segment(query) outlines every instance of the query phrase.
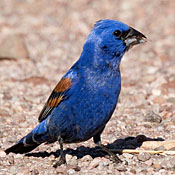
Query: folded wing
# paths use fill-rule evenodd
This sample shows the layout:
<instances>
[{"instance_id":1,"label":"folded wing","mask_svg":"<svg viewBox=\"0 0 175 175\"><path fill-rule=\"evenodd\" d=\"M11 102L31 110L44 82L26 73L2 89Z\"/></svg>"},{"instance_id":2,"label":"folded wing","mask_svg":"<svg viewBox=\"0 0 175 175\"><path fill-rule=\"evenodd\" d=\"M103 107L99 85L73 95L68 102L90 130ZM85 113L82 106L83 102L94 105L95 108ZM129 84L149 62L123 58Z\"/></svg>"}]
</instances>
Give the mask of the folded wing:
<instances>
[{"instance_id":1,"label":"folded wing","mask_svg":"<svg viewBox=\"0 0 175 175\"><path fill-rule=\"evenodd\" d=\"M46 103L43 108L39 116L38 121L40 122L47 118L47 117L55 107L59 105L65 98L66 100L66 93L70 88L72 85L71 79L69 78L62 78L56 86L52 92Z\"/></svg>"}]
</instances>

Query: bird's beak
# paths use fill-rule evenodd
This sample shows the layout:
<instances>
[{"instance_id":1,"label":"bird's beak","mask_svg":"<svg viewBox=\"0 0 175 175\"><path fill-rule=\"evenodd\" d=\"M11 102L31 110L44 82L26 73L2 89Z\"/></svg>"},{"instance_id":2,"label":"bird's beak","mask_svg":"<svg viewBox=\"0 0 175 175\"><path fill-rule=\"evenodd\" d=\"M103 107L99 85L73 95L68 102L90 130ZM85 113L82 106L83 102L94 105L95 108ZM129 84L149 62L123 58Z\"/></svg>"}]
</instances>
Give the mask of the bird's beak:
<instances>
[{"instance_id":1,"label":"bird's beak","mask_svg":"<svg viewBox=\"0 0 175 175\"><path fill-rule=\"evenodd\" d=\"M127 35L124 40L124 44L125 43L128 50L131 48L135 45L146 42L147 40L146 36L141 33L138 31L132 28L131 27Z\"/></svg>"}]
</instances>

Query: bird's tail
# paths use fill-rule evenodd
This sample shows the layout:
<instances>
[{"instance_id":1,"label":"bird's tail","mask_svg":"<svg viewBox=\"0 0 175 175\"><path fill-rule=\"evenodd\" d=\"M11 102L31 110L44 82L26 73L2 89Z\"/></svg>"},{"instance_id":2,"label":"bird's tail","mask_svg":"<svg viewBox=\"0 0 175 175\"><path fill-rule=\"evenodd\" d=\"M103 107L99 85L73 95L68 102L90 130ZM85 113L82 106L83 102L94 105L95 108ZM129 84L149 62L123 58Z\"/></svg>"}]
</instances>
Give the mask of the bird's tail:
<instances>
[{"instance_id":1,"label":"bird's tail","mask_svg":"<svg viewBox=\"0 0 175 175\"><path fill-rule=\"evenodd\" d=\"M39 147L39 144L35 144L26 146L24 143L19 141L19 142L9 148L5 150L6 154L9 154L10 152L23 154L31 151L37 147L38 145Z\"/></svg>"},{"instance_id":2,"label":"bird's tail","mask_svg":"<svg viewBox=\"0 0 175 175\"><path fill-rule=\"evenodd\" d=\"M32 130L29 134L24 137L14 145L4 151L7 153L7 154L11 152L15 153L19 153L21 154L26 153L31 151L41 144L50 140L49 135L47 129L47 120L43 120L37 127Z\"/></svg>"}]
</instances>

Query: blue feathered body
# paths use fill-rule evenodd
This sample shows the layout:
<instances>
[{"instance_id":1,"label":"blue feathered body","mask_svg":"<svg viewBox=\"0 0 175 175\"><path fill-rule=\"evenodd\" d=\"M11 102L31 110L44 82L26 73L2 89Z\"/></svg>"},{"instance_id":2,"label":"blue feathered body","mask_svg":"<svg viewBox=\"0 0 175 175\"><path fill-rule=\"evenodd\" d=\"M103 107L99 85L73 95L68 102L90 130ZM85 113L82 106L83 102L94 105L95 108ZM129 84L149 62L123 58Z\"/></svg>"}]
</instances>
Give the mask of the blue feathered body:
<instances>
[{"instance_id":1,"label":"blue feathered body","mask_svg":"<svg viewBox=\"0 0 175 175\"><path fill-rule=\"evenodd\" d=\"M121 87L120 64L122 57L129 47L127 46L122 37L126 37L130 31L130 27L118 21L110 20L102 20L97 23L87 38L83 48L82 54L76 63L72 67L63 77L57 85L51 94L39 117L40 122L32 131L13 146L6 150L6 153L12 152L19 153L24 153L30 151L42 143L47 142L51 143L56 141L61 137L64 143L72 143L85 141L95 136L103 130L107 122L109 121L116 106L120 92ZM131 42L133 40L129 40L127 43Z\"/></svg>"},{"instance_id":2,"label":"blue feathered body","mask_svg":"<svg viewBox=\"0 0 175 175\"><path fill-rule=\"evenodd\" d=\"M76 87L74 87L69 91L67 92L70 97L69 99L64 101L57 107L53 111L48 120L49 125L48 126L48 130L51 136L56 140L59 134L65 142L70 143L88 140L95 135L104 127L110 118L116 106L120 90L121 83L120 72L116 71L115 73L111 73L103 75L102 73L92 72L84 72L84 74L77 71L77 76L80 76L76 80Z\"/></svg>"}]
</instances>

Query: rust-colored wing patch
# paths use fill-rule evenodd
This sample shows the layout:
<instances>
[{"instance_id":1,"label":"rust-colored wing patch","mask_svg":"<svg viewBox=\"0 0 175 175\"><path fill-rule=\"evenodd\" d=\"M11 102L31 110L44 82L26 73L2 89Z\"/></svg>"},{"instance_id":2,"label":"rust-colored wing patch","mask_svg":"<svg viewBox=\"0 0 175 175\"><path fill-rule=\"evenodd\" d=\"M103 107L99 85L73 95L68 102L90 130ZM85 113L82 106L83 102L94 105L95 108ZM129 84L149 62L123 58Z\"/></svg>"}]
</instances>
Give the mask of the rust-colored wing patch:
<instances>
[{"instance_id":1,"label":"rust-colored wing patch","mask_svg":"<svg viewBox=\"0 0 175 175\"><path fill-rule=\"evenodd\" d=\"M50 113L53 109L55 107L59 105L64 98L65 100L66 95L65 93L71 86L72 85L71 80L70 78L65 78L61 79L52 92L46 103L43 108L40 114L38 119L39 121L40 122L44 120Z\"/></svg>"},{"instance_id":2,"label":"rust-colored wing patch","mask_svg":"<svg viewBox=\"0 0 175 175\"><path fill-rule=\"evenodd\" d=\"M52 108L58 105L62 100L63 96L59 96L58 98L54 98L49 100L47 105Z\"/></svg>"},{"instance_id":3,"label":"rust-colored wing patch","mask_svg":"<svg viewBox=\"0 0 175 175\"><path fill-rule=\"evenodd\" d=\"M56 86L54 90L57 92L63 92L67 90L71 85L71 81L70 78L65 78L67 79L61 79L57 85Z\"/></svg>"}]
</instances>

